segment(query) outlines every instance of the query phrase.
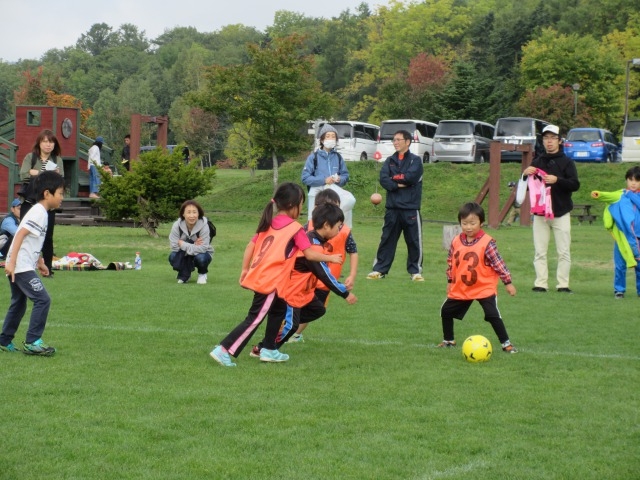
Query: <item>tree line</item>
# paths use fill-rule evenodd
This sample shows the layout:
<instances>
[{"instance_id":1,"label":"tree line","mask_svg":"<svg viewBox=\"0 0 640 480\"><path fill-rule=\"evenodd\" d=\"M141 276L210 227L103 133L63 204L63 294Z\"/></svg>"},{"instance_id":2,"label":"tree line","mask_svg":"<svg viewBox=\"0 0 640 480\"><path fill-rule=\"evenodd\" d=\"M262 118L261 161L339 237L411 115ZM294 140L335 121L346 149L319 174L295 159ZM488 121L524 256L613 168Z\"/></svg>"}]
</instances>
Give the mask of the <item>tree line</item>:
<instances>
[{"instance_id":1,"label":"tree line","mask_svg":"<svg viewBox=\"0 0 640 480\"><path fill-rule=\"evenodd\" d=\"M170 115L170 143L184 142L197 154L230 158L237 165L254 166L258 156L291 155L296 148L304 150L304 126L299 122L319 117L367 121L378 124L387 118L419 118L437 123L440 119L469 118L495 123L498 117L517 115L539 117L557 124L566 130L575 126L597 126L619 133L623 125L627 60L640 57L640 17L635 0L520 0L431 0L416 2L392 0L372 11L366 2L328 18L316 18L289 11L278 11L264 32L242 25L228 25L215 32L200 32L191 27L176 27L151 40L136 26L128 23L115 28L104 23L95 24L71 46L45 51L40 59L23 59L14 63L0 61L0 119L11 118L15 104L44 104L80 107L84 134L105 136L107 143L118 147L129 128L130 114ZM640 71L630 74L629 116L640 115ZM152 128L143 131L142 144L153 143ZM279 141L279 133L295 141L285 145Z\"/></svg>"}]
</instances>

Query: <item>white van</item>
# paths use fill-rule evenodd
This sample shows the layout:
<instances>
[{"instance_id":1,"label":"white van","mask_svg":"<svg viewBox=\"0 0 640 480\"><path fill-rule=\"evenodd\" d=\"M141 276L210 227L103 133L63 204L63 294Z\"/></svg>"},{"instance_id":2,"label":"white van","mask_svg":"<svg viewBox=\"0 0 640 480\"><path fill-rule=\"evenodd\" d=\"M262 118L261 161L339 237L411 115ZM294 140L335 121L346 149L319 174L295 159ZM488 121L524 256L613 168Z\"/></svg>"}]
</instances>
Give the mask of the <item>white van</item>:
<instances>
[{"instance_id":1,"label":"white van","mask_svg":"<svg viewBox=\"0 0 640 480\"><path fill-rule=\"evenodd\" d=\"M432 154L430 160L434 162L444 161L455 162L482 163L489 160L490 144L494 136L495 127L489 123L473 120L443 120L439 122L435 135Z\"/></svg>"},{"instance_id":2,"label":"white van","mask_svg":"<svg viewBox=\"0 0 640 480\"><path fill-rule=\"evenodd\" d=\"M381 123L378 141L378 150L383 161L396 152L392 142L394 134L398 131L405 130L412 134L412 141L410 147L410 152L419 156L423 159L423 163L429 163L430 157L433 147L433 140L437 128L437 124L421 120L401 119L403 120L386 120Z\"/></svg>"},{"instance_id":3,"label":"white van","mask_svg":"<svg viewBox=\"0 0 640 480\"><path fill-rule=\"evenodd\" d=\"M338 131L338 143L336 149L342 156L345 161L353 161L373 159L377 148L377 140L380 128L376 125L355 121L322 121L317 123L315 134L316 139L315 148L319 148L319 135L323 126L328 123Z\"/></svg>"},{"instance_id":4,"label":"white van","mask_svg":"<svg viewBox=\"0 0 640 480\"><path fill-rule=\"evenodd\" d=\"M538 152L543 154L544 148L541 141L542 135L542 130L550 123L545 121L527 117L508 117L498 119L495 130L494 140L518 145L527 144L532 144L534 151L534 158ZM502 150L501 157L501 162L515 161L520 162L522 158L522 152Z\"/></svg>"},{"instance_id":5,"label":"white van","mask_svg":"<svg viewBox=\"0 0 640 480\"><path fill-rule=\"evenodd\" d=\"M622 162L635 162L640 161L640 120L628 120L623 131L622 146Z\"/></svg>"}]
</instances>

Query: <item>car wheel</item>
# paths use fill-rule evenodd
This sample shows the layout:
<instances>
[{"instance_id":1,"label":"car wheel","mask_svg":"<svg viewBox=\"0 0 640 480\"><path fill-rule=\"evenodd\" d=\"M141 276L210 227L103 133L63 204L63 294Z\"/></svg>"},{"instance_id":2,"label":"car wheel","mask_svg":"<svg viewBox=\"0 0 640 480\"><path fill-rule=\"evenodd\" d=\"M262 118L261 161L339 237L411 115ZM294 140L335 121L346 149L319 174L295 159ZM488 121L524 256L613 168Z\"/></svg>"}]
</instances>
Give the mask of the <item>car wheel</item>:
<instances>
[{"instance_id":1,"label":"car wheel","mask_svg":"<svg viewBox=\"0 0 640 480\"><path fill-rule=\"evenodd\" d=\"M607 163L613 163L615 161L613 157L613 154L609 153L611 154L608 154L607 159Z\"/></svg>"},{"instance_id":2,"label":"car wheel","mask_svg":"<svg viewBox=\"0 0 640 480\"><path fill-rule=\"evenodd\" d=\"M360 160L362 161L366 161L367 159L367 154L366 152L362 152L360 156Z\"/></svg>"},{"instance_id":3,"label":"car wheel","mask_svg":"<svg viewBox=\"0 0 640 480\"><path fill-rule=\"evenodd\" d=\"M433 163L430 160L430 156L428 152L425 152L423 156L423 163Z\"/></svg>"},{"instance_id":4,"label":"car wheel","mask_svg":"<svg viewBox=\"0 0 640 480\"><path fill-rule=\"evenodd\" d=\"M476 163L481 164L485 163L487 161L484 153L482 153L477 160Z\"/></svg>"}]
</instances>

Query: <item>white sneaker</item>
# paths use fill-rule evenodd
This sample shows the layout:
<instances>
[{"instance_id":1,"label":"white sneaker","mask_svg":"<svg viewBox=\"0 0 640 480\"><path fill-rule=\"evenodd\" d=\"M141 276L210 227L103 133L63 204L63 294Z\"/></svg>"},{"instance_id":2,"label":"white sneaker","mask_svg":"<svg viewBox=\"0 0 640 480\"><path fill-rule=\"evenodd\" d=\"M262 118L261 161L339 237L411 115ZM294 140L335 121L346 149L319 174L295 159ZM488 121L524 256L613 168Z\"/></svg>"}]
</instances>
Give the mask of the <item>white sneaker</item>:
<instances>
[{"instance_id":1,"label":"white sneaker","mask_svg":"<svg viewBox=\"0 0 640 480\"><path fill-rule=\"evenodd\" d=\"M416 273L411 275L411 281L418 282L424 282L424 278L423 277L420 273Z\"/></svg>"},{"instance_id":2,"label":"white sneaker","mask_svg":"<svg viewBox=\"0 0 640 480\"><path fill-rule=\"evenodd\" d=\"M177 282L178 284L182 284L186 283L181 279L178 279Z\"/></svg>"},{"instance_id":3,"label":"white sneaker","mask_svg":"<svg viewBox=\"0 0 640 480\"><path fill-rule=\"evenodd\" d=\"M207 284L207 274L198 274L197 284Z\"/></svg>"},{"instance_id":4,"label":"white sneaker","mask_svg":"<svg viewBox=\"0 0 640 480\"><path fill-rule=\"evenodd\" d=\"M385 278L386 275L382 273L376 271L372 271L367 275L366 279L376 280Z\"/></svg>"}]
</instances>

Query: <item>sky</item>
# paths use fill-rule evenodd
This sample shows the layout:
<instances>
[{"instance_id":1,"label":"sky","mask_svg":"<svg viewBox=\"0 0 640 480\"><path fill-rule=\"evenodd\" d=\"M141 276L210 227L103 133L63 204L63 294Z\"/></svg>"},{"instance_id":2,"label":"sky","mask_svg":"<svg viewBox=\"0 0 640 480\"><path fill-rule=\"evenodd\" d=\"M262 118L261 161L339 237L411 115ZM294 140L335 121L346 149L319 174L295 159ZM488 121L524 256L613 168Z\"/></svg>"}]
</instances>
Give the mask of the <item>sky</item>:
<instances>
[{"instance_id":1,"label":"sky","mask_svg":"<svg viewBox=\"0 0 640 480\"><path fill-rule=\"evenodd\" d=\"M273 23L275 12L279 10L293 11L311 17L335 18L346 9L354 10L364 0L326 0L322 1L282 0L119 0L56 0L0 0L0 8L3 17L2 28L3 40L0 44L0 59L6 62L14 62L20 59L38 59L49 49L73 46L82 34L87 32L94 23L106 23L116 31L123 23L131 23L143 31L148 39L154 39L169 29L177 27L194 27L200 32L212 32L231 24L241 24L254 27L261 31ZM386 0L374 1L365 1L373 11L376 4L386 3Z\"/></svg>"}]
</instances>

